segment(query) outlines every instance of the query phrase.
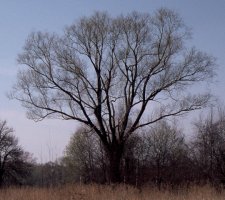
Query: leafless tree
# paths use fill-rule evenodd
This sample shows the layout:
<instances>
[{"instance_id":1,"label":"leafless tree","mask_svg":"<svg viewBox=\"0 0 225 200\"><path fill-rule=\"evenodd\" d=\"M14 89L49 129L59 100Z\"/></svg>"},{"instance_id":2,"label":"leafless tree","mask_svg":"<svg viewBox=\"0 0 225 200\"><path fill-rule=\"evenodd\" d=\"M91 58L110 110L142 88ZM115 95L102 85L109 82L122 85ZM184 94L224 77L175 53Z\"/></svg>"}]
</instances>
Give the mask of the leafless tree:
<instances>
[{"instance_id":1,"label":"leafless tree","mask_svg":"<svg viewBox=\"0 0 225 200\"><path fill-rule=\"evenodd\" d=\"M168 176L172 170L172 175L175 175L174 171L178 166L181 159L185 154L186 146L182 132L174 125L170 125L165 121L157 122L153 128L149 130L149 133L146 138L146 146L148 150L147 159L149 163L149 167L150 167L153 173L153 177L157 186L160 189L163 182L165 183L170 181ZM178 174L181 176L183 174Z\"/></svg>"},{"instance_id":2,"label":"leafless tree","mask_svg":"<svg viewBox=\"0 0 225 200\"><path fill-rule=\"evenodd\" d=\"M185 42L189 38L190 33L180 17L173 11L166 9L161 9L151 15L134 12L125 16L122 15L114 18L105 13L96 13L89 17L84 17L65 29L65 33L61 36L54 34L39 32L33 33L28 37L22 53L18 56L18 63L27 67L18 73L18 80L10 96L20 101L27 110L29 118L37 121L48 117L53 118L61 118L67 120L75 120L92 128L102 141L109 158L111 182L120 182L120 168L121 158L128 138L139 128L152 124L166 117L179 115L205 106L209 99L209 94L187 94L189 86L212 77L214 73L214 59L210 56L195 49L186 47Z\"/></svg>"},{"instance_id":3,"label":"leafless tree","mask_svg":"<svg viewBox=\"0 0 225 200\"><path fill-rule=\"evenodd\" d=\"M71 178L74 179L71 181L77 181L81 178L82 178L82 182L94 182L105 181L103 176L104 176L105 169L103 169L104 165L106 165L105 160L106 159L102 160L105 156L105 154L103 150L102 152L100 141L98 137L91 131L86 128L82 127L75 132L70 139L70 141L66 148L65 152L65 156L63 160L64 163L70 172L70 176L73 175Z\"/></svg>"},{"instance_id":4,"label":"leafless tree","mask_svg":"<svg viewBox=\"0 0 225 200\"><path fill-rule=\"evenodd\" d=\"M0 187L1 185L10 183L11 184L17 183L22 184L26 177L29 173L30 168L33 161L30 156L30 154L26 152L18 145L18 141L16 137L13 134L13 129L7 126L7 125L6 121L0 121Z\"/></svg>"},{"instance_id":5,"label":"leafless tree","mask_svg":"<svg viewBox=\"0 0 225 200\"><path fill-rule=\"evenodd\" d=\"M217 184L225 181L225 149L224 145L225 141L225 116L224 109L219 107L216 109L212 109L206 118L201 118L195 123L196 133L192 145L196 163L199 170L200 179L203 181L207 181L213 184Z\"/></svg>"}]
</instances>

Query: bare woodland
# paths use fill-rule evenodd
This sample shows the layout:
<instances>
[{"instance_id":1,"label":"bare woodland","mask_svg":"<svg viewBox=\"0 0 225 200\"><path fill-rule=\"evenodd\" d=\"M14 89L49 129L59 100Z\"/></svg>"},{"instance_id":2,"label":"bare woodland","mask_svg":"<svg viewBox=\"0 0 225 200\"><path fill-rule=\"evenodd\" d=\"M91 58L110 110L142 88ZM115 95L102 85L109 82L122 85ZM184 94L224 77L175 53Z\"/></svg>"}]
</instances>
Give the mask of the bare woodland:
<instances>
[{"instance_id":1,"label":"bare woodland","mask_svg":"<svg viewBox=\"0 0 225 200\"><path fill-rule=\"evenodd\" d=\"M111 184L118 183L131 184L137 188L128 185L126 191L133 191L136 198L144 185L159 189L166 189L190 188L194 192L193 185L211 185L221 192L224 187L225 181L225 110L216 106L212 107L211 94L206 91L195 89L211 80L215 75L216 62L214 57L195 48L190 46L191 32L177 13L171 10L163 8L152 14L134 12L129 14L113 17L103 12L97 12L88 17L83 17L64 29L63 33L59 34L46 32L34 32L29 35L21 52L18 56L18 62L21 66L16 82L9 96L21 102L22 106L26 109L28 118L37 121L43 120L47 118L69 120L79 123L79 127L72 136L65 149L64 155L53 162L43 163L38 163L20 146L13 129L9 127L6 121L0 121L0 187L18 185L45 187L60 186L67 184L82 184L90 183ZM210 102L211 111L199 118L192 127L193 131L192 137L187 138L176 118L192 111L208 107ZM110 189L107 194L115 195ZM102 185L93 186L94 190ZM119 186L113 191L120 190Z\"/></svg>"},{"instance_id":2,"label":"bare woodland","mask_svg":"<svg viewBox=\"0 0 225 200\"><path fill-rule=\"evenodd\" d=\"M65 29L63 35L39 32L31 33L25 44L23 51L18 58L18 62L25 67L19 72L17 82L11 94L13 98L19 100L27 110L28 117L37 121L46 118L60 118L66 120L75 120L87 127L96 135L101 142L107 159L110 182L122 182L121 170L122 158L130 138L145 127L150 126L166 118L183 114L192 110L199 109L206 106L210 98L209 93L195 94L188 90L193 85L213 77L215 65L214 58L194 48L190 48L185 44L191 35L189 30L185 25L179 15L169 9L161 9L151 15L134 12L125 16L112 17L105 13L96 13L90 17L84 17Z\"/></svg>"},{"instance_id":3,"label":"bare woodland","mask_svg":"<svg viewBox=\"0 0 225 200\"><path fill-rule=\"evenodd\" d=\"M223 188L225 177L225 162L224 158L225 150L224 146L225 140L225 134L224 130L225 124L224 117L225 119L224 111L220 110L211 112L204 118L200 117L194 126L194 134L188 141L182 130L178 128L176 124L172 124L165 121L158 122L152 127L141 132L133 134L127 142L121 159L120 170L123 184L131 184L138 188L147 185L153 188L156 187L160 190L169 189L190 188L194 185L201 185L209 184L219 190ZM89 132L87 128L82 127L73 134L66 148L64 157L61 158L54 162L50 162L45 164L34 165L31 175L25 184L36 186L57 186L72 183L86 184L90 183L111 184L109 162L105 151L101 141L93 131Z\"/></svg>"}]
</instances>

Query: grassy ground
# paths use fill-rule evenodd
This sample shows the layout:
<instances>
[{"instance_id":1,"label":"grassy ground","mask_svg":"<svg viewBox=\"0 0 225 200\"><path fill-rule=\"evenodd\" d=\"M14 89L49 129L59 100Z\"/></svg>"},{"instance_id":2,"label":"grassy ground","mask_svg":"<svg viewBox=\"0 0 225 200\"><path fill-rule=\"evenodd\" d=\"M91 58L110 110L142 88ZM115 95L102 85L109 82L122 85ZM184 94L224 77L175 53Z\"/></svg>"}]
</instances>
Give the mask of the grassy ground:
<instances>
[{"instance_id":1,"label":"grassy ground","mask_svg":"<svg viewBox=\"0 0 225 200\"><path fill-rule=\"evenodd\" d=\"M208 186L200 187L191 187L188 191L180 190L173 192L168 190L160 191L156 189L148 187L143 188L141 191L135 188L128 186L117 186L115 187L109 186L93 185L83 186L76 185L72 186L68 186L57 188L16 188L2 189L0 192L0 200L65 200L114 200L225 200L225 191L218 193L212 188Z\"/></svg>"}]
</instances>

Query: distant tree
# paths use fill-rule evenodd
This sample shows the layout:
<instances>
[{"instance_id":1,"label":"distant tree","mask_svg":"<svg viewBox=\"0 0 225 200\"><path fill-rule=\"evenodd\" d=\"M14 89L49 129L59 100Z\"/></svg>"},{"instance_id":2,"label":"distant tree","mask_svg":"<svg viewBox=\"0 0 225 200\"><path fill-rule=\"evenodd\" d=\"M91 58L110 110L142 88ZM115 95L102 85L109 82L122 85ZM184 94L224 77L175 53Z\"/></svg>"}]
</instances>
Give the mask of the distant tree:
<instances>
[{"instance_id":1,"label":"distant tree","mask_svg":"<svg viewBox=\"0 0 225 200\"><path fill-rule=\"evenodd\" d=\"M60 186L66 183L67 181L66 176L65 178L66 173L64 165L59 161L57 160L53 162L49 162L42 164L37 164L37 163L33 165L31 173L27 180L27 184L31 186L49 187L56 186Z\"/></svg>"},{"instance_id":2,"label":"distant tree","mask_svg":"<svg viewBox=\"0 0 225 200\"><path fill-rule=\"evenodd\" d=\"M192 147L196 164L196 166L198 169L199 179L202 181L207 181L212 183L217 184L222 182L225 183L225 145L224 147L225 141L225 115L224 111L219 107L218 112L212 109L206 118L201 118L195 123L196 133L193 142Z\"/></svg>"},{"instance_id":3,"label":"distant tree","mask_svg":"<svg viewBox=\"0 0 225 200\"><path fill-rule=\"evenodd\" d=\"M98 139L94 133L86 128L82 127L75 132L72 136L69 143L66 148L65 152L65 156L63 160L64 164L67 168L70 174L71 181L79 181L81 177L83 182L106 182L106 165L105 152L101 145L99 138Z\"/></svg>"},{"instance_id":4,"label":"distant tree","mask_svg":"<svg viewBox=\"0 0 225 200\"><path fill-rule=\"evenodd\" d=\"M152 16L135 12L127 15L113 18L105 13L97 13L89 17L84 17L66 29L64 35L60 36L55 34L36 32L29 36L24 47L23 53L19 55L18 62L28 67L18 73L18 81L10 96L22 102L23 106L27 108L29 118L37 121L48 117L69 120L75 120L90 127L100 139L107 153L109 164L110 178L111 182L121 181L121 175L120 166L126 143L130 136L144 126L151 125L164 118L171 116L176 116L205 106L211 96L207 94L187 94L190 85L204 81L213 76L214 72L214 58L193 48L189 49L184 43L190 37L190 33L180 17L173 11L166 9L160 9Z\"/></svg>"},{"instance_id":5,"label":"distant tree","mask_svg":"<svg viewBox=\"0 0 225 200\"><path fill-rule=\"evenodd\" d=\"M148 151L147 155L147 159L149 163L148 165L150 168L153 174L152 174L156 184L160 189L162 182L167 183L176 180L172 180L175 178L175 170L179 168L180 162L186 154L186 150L187 148L181 131L175 126L169 125L165 120L160 122L156 123L154 127L149 130L150 133L145 138L147 144L146 145ZM179 175L180 177L184 174L180 171Z\"/></svg>"},{"instance_id":6,"label":"distant tree","mask_svg":"<svg viewBox=\"0 0 225 200\"><path fill-rule=\"evenodd\" d=\"M30 174L33 161L29 153L24 151L18 144L18 139L12 134L14 133L13 129L7 126L7 122L5 121L0 121L0 187L4 184L21 184L25 183L27 176Z\"/></svg>"}]
</instances>

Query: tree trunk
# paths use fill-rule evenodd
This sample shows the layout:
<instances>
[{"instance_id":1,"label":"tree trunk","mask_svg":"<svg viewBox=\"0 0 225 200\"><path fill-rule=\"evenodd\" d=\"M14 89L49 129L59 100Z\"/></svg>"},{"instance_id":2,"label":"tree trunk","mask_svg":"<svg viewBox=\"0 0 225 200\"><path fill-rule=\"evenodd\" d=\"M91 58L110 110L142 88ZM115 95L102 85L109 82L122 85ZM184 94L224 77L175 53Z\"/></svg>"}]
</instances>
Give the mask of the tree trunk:
<instances>
[{"instance_id":1,"label":"tree trunk","mask_svg":"<svg viewBox=\"0 0 225 200\"><path fill-rule=\"evenodd\" d=\"M108 148L108 153L107 153L109 161L109 169L110 183L120 183L122 179L121 178L121 170L120 168L121 162L123 151L123 146L121 145L114 145L114 146L109 149Z\"/></svg>"},{"instance_id":2,"label":"tree trunk","mask_svg":"<svg viewBox=\"0 0 225 200\"><path fill-rule=\"evenodd\" d=\"M0 170L0 189L3 185L3 177L4 171L2 170Z\"/></svg>"}]
</instances>

